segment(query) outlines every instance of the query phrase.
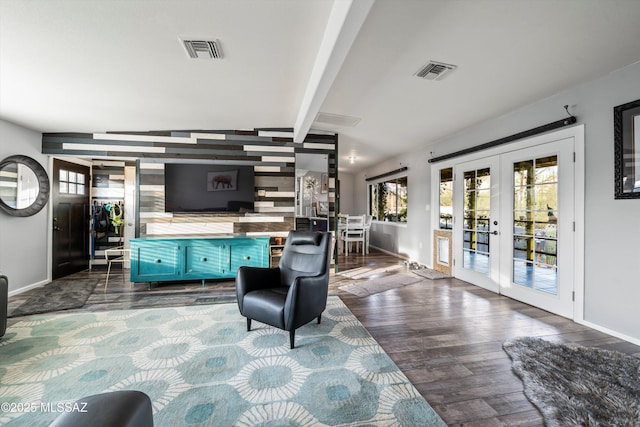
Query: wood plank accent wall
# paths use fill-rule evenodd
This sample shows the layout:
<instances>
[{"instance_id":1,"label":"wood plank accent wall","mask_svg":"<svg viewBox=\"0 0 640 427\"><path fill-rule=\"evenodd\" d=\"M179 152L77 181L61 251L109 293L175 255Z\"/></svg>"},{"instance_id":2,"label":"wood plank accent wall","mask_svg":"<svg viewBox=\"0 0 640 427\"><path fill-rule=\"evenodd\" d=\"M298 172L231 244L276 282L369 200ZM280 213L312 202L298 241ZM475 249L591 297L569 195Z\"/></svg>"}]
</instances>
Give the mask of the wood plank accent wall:
<instances>
[{"instance_id":1,"label":"wood plank accent wall","mask_svg":"<svg viewBox=\"0 0 640 427\"><path fill-rule=\"evenodd\" d=\"M138 183L139 206L136 216L139 236L170 235L227 235L231 234L252 235L286 236L287 232L295 227L295 153L327 154L328 158L330 218L335 218L338 136L334 134L309 134L303 143L294 143L292 129L253 129L255 130L202 131L119 132L86 134L76 133L53 133L43 134L42 145L43 154L93 158L99 164L98 159L118 160L136 163L139 178ZM164 163L176 161L205 161L217 164L240 165L253 165L255 177L255 213L219 213L197 214L169 213L164 211ZM333 219L330 228L335 228Z\"/></svg>"}]
</instances>

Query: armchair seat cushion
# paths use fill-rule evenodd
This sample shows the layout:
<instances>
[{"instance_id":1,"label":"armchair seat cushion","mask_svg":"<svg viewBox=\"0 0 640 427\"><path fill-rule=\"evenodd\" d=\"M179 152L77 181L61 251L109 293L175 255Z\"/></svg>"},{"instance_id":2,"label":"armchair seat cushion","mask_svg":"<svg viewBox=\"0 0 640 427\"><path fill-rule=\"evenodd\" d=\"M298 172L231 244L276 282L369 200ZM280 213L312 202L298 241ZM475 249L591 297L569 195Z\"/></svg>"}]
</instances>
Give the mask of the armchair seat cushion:
<instances>
[{"instance_id":1,"label":"armchair seat cushion","mask_svg":"<svg viewBox=\"0 0 640 427\"><path fill-rule=\"evenodd\" d=\"M283 329L285 328L284 317L284 306L288 291L288 287L277 287L267 289L251 291L244 296L244 313L247 318L258 319L262 322Z\"/></svg>"}]
</instances>

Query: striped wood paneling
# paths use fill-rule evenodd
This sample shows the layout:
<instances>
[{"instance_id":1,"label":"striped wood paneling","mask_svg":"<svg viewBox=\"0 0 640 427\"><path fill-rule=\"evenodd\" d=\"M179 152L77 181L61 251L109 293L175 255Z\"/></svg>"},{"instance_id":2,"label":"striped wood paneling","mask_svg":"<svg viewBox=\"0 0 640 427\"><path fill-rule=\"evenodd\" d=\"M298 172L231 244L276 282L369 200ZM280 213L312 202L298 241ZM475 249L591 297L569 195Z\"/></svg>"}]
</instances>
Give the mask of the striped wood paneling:
<instances>
[{"instance_id":1,"label":"striped wood paneling","mask_svg":"<svg viewBox=\"0 0 640 427\"><path fill-rule=\"evenodd\" d=\"M224 235L233 234L285 236L295 225L295 153L315 153L328 155L330 184L329 192L330 216L335 217L335 183L337 179L337 135L331 134L308 135L302 144L294 143L292 130L257 129L253 130L219 131L178 131L97 133L93 134L57 133L43 134L43 154L135 161L139 176L138 185L139 207L137 214L140 236L188 234ZM255 213L172 214L164 212L164 162L178 161L208 161L233 165L253 165L255 176ZM106 190L96 189L98 194L104 194ZM123 175L122 169L118 175Z\"/></svg>"}]
</instances>

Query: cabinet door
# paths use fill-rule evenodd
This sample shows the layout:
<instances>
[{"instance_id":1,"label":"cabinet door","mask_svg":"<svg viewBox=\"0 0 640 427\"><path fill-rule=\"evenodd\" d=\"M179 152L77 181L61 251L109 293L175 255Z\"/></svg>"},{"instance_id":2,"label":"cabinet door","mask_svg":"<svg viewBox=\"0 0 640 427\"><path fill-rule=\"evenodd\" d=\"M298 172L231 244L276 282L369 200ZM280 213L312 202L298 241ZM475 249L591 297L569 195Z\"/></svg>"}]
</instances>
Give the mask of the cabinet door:
<instances>
[{"instance_id":1,"label":"cabinet door","mask_svg":"<svg viewBox=\"0 0 640 427\"><path fill-rule=\"evenodd\" d=\"M268 267L269 263L268 244L268 239L266 240L249 240L237 242L233 242L230 249L231 261L231 270L235 272L240 266Z\"/></svg>"},{"instance_id":2,"label":"cabinet door","mask_svg":"<svg viewBox=\"0 0 640 427\"><path fill-rule=\"evenodd\" d=\"M185 277L197 279L202 278L213 278L226 275L229 271L228 245L215 242L203 242L201 243L196 243L185 246Z\"/></svg>"},{"instance_id":3,"label":"cabinet door","mask_svg":"<svg viewBox=\"0 0 640 427\"><path fill-rule=\"evenodd\" d=\"M181 273L180 265L181 267L182 252L179 245L174 242L132 242L132 258L131 275L132 281L151 281L174 280L180 279Z\"/></svg>"}]
</instances>

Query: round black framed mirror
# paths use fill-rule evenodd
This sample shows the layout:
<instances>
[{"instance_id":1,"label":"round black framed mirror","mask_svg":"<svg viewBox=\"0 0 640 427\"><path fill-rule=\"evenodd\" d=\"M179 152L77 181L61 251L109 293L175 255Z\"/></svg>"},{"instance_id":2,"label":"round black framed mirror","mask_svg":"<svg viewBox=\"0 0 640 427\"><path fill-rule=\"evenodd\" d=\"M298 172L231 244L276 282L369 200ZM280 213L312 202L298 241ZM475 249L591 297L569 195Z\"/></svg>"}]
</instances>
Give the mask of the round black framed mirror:
<instances>
[{"instance_id":1,"label":"round black framed mirror","mask_svg":"<svg viewBox=\"0 0 640 427\"><path fill-rule=\"evenodd\" d=\"M42 209L48 201L50 189L49 178L45 170L37 161L30 157L21 155L14 155L3 159L0 163L0 210L12 216L25 217L34 215Z\"/></svg>"}]
</instances>

